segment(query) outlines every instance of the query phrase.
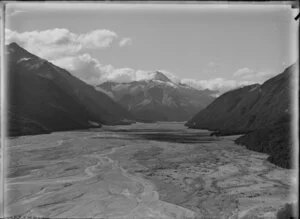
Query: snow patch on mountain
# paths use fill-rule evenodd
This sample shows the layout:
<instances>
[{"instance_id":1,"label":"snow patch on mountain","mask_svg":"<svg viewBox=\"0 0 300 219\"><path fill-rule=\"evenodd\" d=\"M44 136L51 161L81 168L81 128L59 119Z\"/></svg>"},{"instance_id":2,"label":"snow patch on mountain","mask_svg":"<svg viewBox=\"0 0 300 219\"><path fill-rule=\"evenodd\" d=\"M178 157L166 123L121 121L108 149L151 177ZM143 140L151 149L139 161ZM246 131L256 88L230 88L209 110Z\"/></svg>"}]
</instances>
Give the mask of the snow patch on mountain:
<instances>
[{"instance_id":1,"label":"snow patch on mountain","mask_svg":"<svg viewBox=\"0 0 300 219\"><path fill-rule=\"evenodd\" d=\"M126 89L131 85L126 83L122 83L120 84L119 84L113 87L112 90L115 91L119 91L125 89Z\"/></svg>"},{"instance_id":2,"label":"snow patch on mountain","mask_svg":"<svg viewBox=\"0 0 300 219\"><path fill-rule=\"evenodd\" d=\"M114 97L113 93L103 89L100 87L94 87L95 89L96 90L104 93L108 95L109 97L114 98Z\"/></svg>"},{"instance_id":3,"label":"snow patch on mountain","mask_svg":"<svg viewBox=\"0 0 300 219\"><path fill-rule=\"evenodd\" d=\"M166 85L171 87L176 88L179 86L169 81L165 82L166 81L156 80L151 80L154 82L158 84L161 84Z\"/></svg>"},{"instance_id":4,"label":"snow patch on mountain","mask_svg":"<svg viewBox=\"0 0 300 219\"><path fill-rule=\"evenodd\" d=\"M23 57L25 58L22 58L18 61L16 62L18 63L26 61L32 59L28 57Z\"/></svg>"}]
</instances>

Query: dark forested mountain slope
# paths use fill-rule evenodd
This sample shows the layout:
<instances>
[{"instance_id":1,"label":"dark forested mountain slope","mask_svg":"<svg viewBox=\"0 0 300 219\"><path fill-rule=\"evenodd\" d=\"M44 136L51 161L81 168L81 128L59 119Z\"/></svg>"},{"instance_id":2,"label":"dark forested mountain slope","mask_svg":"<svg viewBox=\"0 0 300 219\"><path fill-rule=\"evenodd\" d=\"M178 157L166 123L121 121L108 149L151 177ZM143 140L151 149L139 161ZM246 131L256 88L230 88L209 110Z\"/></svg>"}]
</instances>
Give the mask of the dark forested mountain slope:
<instances>
[{"instance_id":1,"label":"dark forested mountain slope","mask_svg":"<svg viewBox=\"0 0 300 219\"><path fill-rule=\"evenodd\" d=\"M8 83L8 122L10 135L20 135L46 133L55 131L90 128L91 127L98 127L102 124L112 124L119 123L127 119L131 119L132 117L129 112L122 107L105 94L75 77L65 70L54 65L46 60L40 58L30 53L15 43L12 43L6 47L6 53L8 61L8 71L7 75Z\"/></svg>"},{"instance_id":2,"label":"dark forested mountain slope","mask_svg":"<svg viewBox=\"0 0 300 219\"><path fill-rule=\"evenodd\" d=\"M292 157L291 153L293 148L291 133L292 100L291 91L296 89L292 83L290 83L298 64L298 62L288 68L282 73L268 80L261 85L255 84L227 92L218 98L206 108L198 113L190 120L185 124L189 127L213 130L217 130L221 133L226 134L247 133L237 139L236 143L241 144L252 150L268 153L271 156L267 159L273 163L285 168L292 168Z\"/></svg>"},{"instance_id":3,"label":"dark forested mountain slope","mask_svg":"<svg viewBox=\"0 0 300 219\"><path fill-rule=\"evenodd\" d=\"M186 123L187 127L215 130L249 131L270 126L278 120L289 116L291 107L291 97L290 93L291 89L290 83L291 73L294 69L295 65L288 68L282 73L268 80L261 85L257 84L246 86L245 87L230 91L220 96L216 100Z\"/></svg>"},{"instance_id":4,"label":"dark forested mountain slope","mask_svg":"<svg viewBox=\"0 0 300 219\"><path fill-rule=\"evenodd\" d=\"M273 163L281 167L286 168L292 168L292 157L293 145L291 133L291 124L287 119L285 122L279 121L271 126L253 131L246 134L236 139L236 143L241 145L245 145L248 149L269 154L268 160Z\"/></svg>"},{"instance_id":5,"label":"dark forested mountain slope","mask_svg":"<svg viewBox=\"0 0 300 219\"><path fill-rule=\"evenodd\" d=\"M205 107L215 99L211 96L215 92L207 90L201 91L184 84L173 83L169 78L159 71L153 72L153 77L147 80L136 81L128 83L124 83L106 82L95 87L105 92L112 97L119 103L128 110L137 118L143 121L186 121L199 110Z\"/></svg>"}]
</instances>

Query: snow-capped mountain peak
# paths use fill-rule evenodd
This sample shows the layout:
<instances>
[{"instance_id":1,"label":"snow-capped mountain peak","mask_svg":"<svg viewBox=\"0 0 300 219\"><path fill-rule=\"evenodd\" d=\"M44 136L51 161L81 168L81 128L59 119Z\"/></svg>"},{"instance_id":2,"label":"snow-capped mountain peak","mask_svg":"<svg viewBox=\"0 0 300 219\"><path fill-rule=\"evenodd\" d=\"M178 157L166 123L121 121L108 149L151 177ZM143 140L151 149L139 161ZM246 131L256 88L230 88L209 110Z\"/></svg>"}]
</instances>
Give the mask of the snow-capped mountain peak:
<instances>
[{"instance_id":1,"label":"snow-capped mountain peak","mask_svg":"<svg viewBox=\"0 0 300 219\"><path fill-rule=\"evenodd\" d=\"M166 82L171 82L171 80L165 75L161 72L160 71L157 71L150 73L150 80L156 80Z\"/></svg>"}]
</instances>

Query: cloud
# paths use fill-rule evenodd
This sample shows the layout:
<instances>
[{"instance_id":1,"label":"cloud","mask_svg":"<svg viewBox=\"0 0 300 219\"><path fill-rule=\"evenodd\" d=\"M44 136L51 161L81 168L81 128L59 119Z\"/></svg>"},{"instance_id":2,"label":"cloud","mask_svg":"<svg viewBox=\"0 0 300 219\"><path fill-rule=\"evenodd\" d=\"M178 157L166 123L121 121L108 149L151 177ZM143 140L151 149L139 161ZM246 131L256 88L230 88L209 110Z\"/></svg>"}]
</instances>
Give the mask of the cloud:
<instances>
[{"instance_id":1,"label":"cloud","mask_svg":"<svg viewBox=\"0 0 300 219\"><path fill-rule=\"evenodd\" d=\"M238 69L235 73L234 71L233 76L242 76L252 74L255 72L251 69L247 68L240 68L242 69Z\"/></svg>"},{"instance_id":2,"label":"cloud","mask_svg":"<svg viewBox=\"0 0 300 219\"><path fill-rule=\"evenodd\" d=\"M97 59L92 58L89 54L86 53L81 55L69 57L63 57L53 61L52 62L57 65L70 71L74 75L87 83L94 85L100 84L106 81L110 81L122 83L126 83L134 81L147 80L152 78L155 72L146 70L136 70L132 68L126 67L120 68L116 68L108 63L108 65L100 63ZM202 90L207 89L217 91L221 94L229 90L255 83L250 80L237 81L239 80L229 80L222 78L217 78L206 80L182 79L179 78L175 75L165 70L158 70L166 75L169 79L175 83L181 83L186 84L196 89Z\"/></svg>"},{"instance_id":3,"label":"cloud","mask_svg":"<svg viewBox=\"0 0 300 219\"><path fill-rule=\"evenodd\" d=\"M105 75L103 79L106 81L112 81L122 83L126 83L131 82L136 80L137 75L136 75L137 73L138 72L131 68L121 68L117 69L112 69L114 70L110 73L106 75ZM141 72L140 70L139 72Z\"/></svg>"},{"instance_id":4,"label":"cloud","mask_svg":"<svg viewBox=\"0 0 300 219\"><path fill-rule=\"evenodd\" d=\"M59 66L68 70L74 75L87 83L95 85L108 81L123 82L128 82L151 79L153 76L153 71L130 68L126 66L121 68L117 68L109 64L104 64L89 55L86 50L99 49L111 46L114 40L118 38L117 34L111 30L101 29L94 30L87 33L74 33L67 29L60 28L52 29L38 31L18 32L5 29L6 43L15 42L19 44L29 51ZM248 68L243 68L236 71L233 75L239 79L235 80L229 80L222 78L217 78L206 80L181 79L172 73L165 70L159 70L175 83L183 83L200 90L207 89L218 91L222 93L234 88L253 83L260 82L273 75L270 71L262 71L256 72ZM119 46L123 46L130 45L132 41L130 38L124 38L119 42ZM215 62L209 62L208 67L210 72L219 67Z\"/></svg>"},{"instance_id":5,"label":"cloud","mask_svg":"<svg viewBox=\"0 0 300 219\"><path fill-rule=\"evenodd\" d=\"M251 69L247 68L242 68L240 69L239 69L234 73L233 74L234 77L237 77L244 80L250 80L255 82L256 83L262 83L266 80L270 78L275 75L275 73L269 70L255 71Z\"/></svg>"},{"instance_id":6,"label":"cloud","mask_svg":"<svg viewBox=\"0 0 300 219\"><path fill-rule=\"evenodd\" d=\"M182 79L180 83L186 84L194 88L202 90L204 89L208 89L216 91L219 91L219 95L230 90L252 84L258 83L262 83L274 75L275 74L270 71L262 71L256 72L253 70L245 67L245 68L238 69L237 71L233 73L233 76L237 78L238 79L230 80L222 78L221 77L207 80Z\"/></svg>"},{"instance_id":7,"label":"cloud","mask_svg":"<svg viewBox=\"0 0 300 219\"><path fill-rule=\"evenodd\" d=\"M132 45L132 39L130 38L124 38L119 42L119 46L122 47L126 46L127 44L127 46Z\"/></svg>"},{"instance_id":8,"label":"cloud","mask_svg":"<svg viewBox=\"0 0 300 219\"><path fill-rule=\"evenodd\" d=\"M70 71L73 75L86 82L87 83L94 85L101 83L102 79L102 77L108 73L112 72L114 68L110 65L103 65L99 63L96 59L92 58L89 54L85 53L81 55L65 57L50 61L54 64L58 66L66 69Z\"/></svg>"},{"instance_id":9,"label":"cloud","mask_svg":"<svg viewBox=\"0 0 300 219\"><path fill-rule=\"evenodd\" d=\"M91 57L89 54L85 53L86 54L70 57L65 57L58 59L52 61L52 63L68 70L75 76L79 78L87 83L94 85L100 84L106 81L112 81L116 82L123 83L134 81L138 78L142 78L142 75L145 75L145 72L141 70L137 71L131 68L116 68L109 64L108 65L102 64L97 60Z\"/></svg>"},{"instance_id":10,"label":"cloud","mask_svg":"<svg viewBox=\"0 0 300 219\"><path fill-rule=\"evenodd\" d=\"M84 47L89 48L101 48L110 46L110 45L115 38L117 38L117 34L116 33L109 30L103 29L98 29L100 30L95 30L85 34L82 34L78 36L78 40L82 43Z\"/></svg>"},{"instance_id":11,"label":"cloud","mask_svg":"<svg viewBox=\"0 0 300 219\"><path fill-rule=\"evenodd\" d=\"M48 59L53 59L58 57L62 57L74 55L84 51L87 49L97 49L102 48L109 47L113 41L113 40L117 38L117 34L114 32L109 30L103 29L94 30L90 32L81 34L77 34L72 32L67 29L61 28L54 28L56 29L51 29L40 31L35 30L35 31L24 32L20 33L16 31L12 31L8 29L5 29L6 43L15 42L19 44L29 51L43 58Z\"/></svg>"},{"instance_id":12,"label":"cloud","mask_svg":"<svg viewBox=\"0 0 300 219\"><path fill-rule=\"evenodd\" d=\"M75 76L88 83L93 85L97 85L102 83L106 81L110 81L122 83L126 83L134 81L147 80L152 79L155 71L141 70L136 70L132 68L126 67L120 68L116 68L109 64L104 64L100 63L97 59L92 58L89 54L85 53L85 54L74 56L62 57L57 59L51 60L52 63L68 70ZM167 76L170 80L177 83L181 82L179 78L173 74L167 71L163 70L158 70Z\"/></svg>"},{"instance_id":13,"label":"cloud","mask_svg":"<svg viewBox=\"0 0 300 219\"><path fill-rule=\"evenodd\" d=\"M207 89L215 91L219 91L219 93L223 93L230 90L235 89L235 88L251 84L254 82L250 81L243 81L229 80L222 78L218 77L220 78L216 78L207 80L201 80L187 79L183 79L182 78L181 83L186 84L194 88L201 90Z\"/></svg>"}]
</instances>

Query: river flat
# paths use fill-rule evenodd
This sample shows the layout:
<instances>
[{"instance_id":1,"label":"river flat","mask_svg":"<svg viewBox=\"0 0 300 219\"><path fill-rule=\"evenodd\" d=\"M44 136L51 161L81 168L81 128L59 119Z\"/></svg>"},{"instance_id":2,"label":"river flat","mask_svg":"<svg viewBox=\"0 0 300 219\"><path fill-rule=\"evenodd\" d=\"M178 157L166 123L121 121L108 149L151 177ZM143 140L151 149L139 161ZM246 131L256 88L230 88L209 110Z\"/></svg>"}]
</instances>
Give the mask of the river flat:
<instances>
[{"instance_id":1,"label":"river flat","mask_svg":"<svg viewBox=\"0 0 300 219\"><path fill-rule=\"evenodd\" d=\"M92 218L115 219L151 218L155 219L166 218L276 218L276 213L284 204L293 200L294 171L281 168L267 162L268 155L251 151L234 143L236 136L222 137L211 137L207 130L195 130L186 128L183 123L172 123L162 122L148 124L138 123L127 126L104 126L99 129L65 132L58 132L46 135L26 136L9 139L7 155L6 201L5 216L14 216L18 215L57 218Z\"/></svg>"}]
</instances>

